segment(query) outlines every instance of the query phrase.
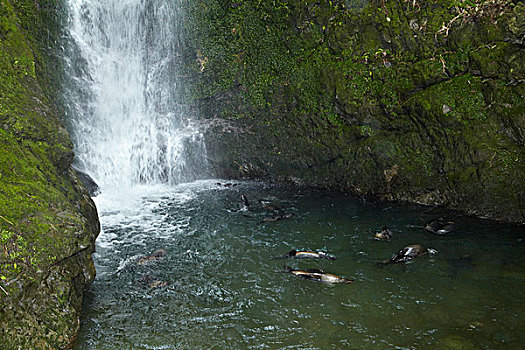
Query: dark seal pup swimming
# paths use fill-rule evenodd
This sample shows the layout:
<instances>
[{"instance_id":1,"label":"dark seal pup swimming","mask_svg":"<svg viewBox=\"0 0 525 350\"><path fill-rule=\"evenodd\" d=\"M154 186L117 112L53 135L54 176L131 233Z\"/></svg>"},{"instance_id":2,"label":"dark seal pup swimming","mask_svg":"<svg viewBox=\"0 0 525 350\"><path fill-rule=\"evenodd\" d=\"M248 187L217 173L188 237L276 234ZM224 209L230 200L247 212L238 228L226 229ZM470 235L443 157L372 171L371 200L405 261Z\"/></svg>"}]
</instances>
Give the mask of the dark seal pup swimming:
<instances>
[{"instance_id":1,"label":"dark seal pup swimming","mask_svg":"<svg viewBox=\"0 0 525 350\"><path fill-rule=\"evenodd\" d=\"M278 215L268 216L264 218L257 224L260 225L266 223L280 221L280 220L289 219L293 217L294 215L291 213L284 213L286 214Z\"/></svg>"},{"instance_id":2,"label":"dark seal pup swimming","mask_svg":"<svg viewBox=\"0 0 525 350\"><path fill-rule=\"evenodd\" d=\"M140 265L146 264L147 263L151 261L155 261L160 259L164 256L165 250L163 249L159 249L155 251L150 255L145 257L140 258L137 263Z\"/></svg>"},{"instance_id":3,"label":"dark seal pup swimming","mask_svg":"<svg viewBox=\"0 0 525 350\"><path fill-rule=\"evenodd\" d=\"M331 284L351 284L354 280L346 278L333 274L324 272L323 270L315 269L301 270L293 269L287 266L284 266L284 270L278 272L290 273L301 278L309 280Z\"/></svg>"},{"instance_id":4,"label":"dark seal pup swimming","mask_svg":"<svg viewBox=\"0 0 525 350\"><path fill-rule=\"evenodd\" d=\"M455 223L451 221L447 222L445 222L441 219L437 219L432 221L425 225L424 229L429 232L436 234L443 235L452 233L456 231L456 227Z\"/></svg>"},{"instance_id":5,"label":"dark seal pup swimming","mask_svg":"<svg viewBox=\"0 0 525 350\"><path fill-rule=\"evenodd\" d=\"M144 274L139 280L139 282L143 284L143 286L147 287L151 289L159 288L164 287L168 285L169 284L165 281L158 280L155 276L148 274Z\"/></svg>"},{"instance_id":6,"label":"dark seal pup swimming","mask_svg":"<svg viewBox=\"0 0 525 350\"><path fill-rule=\"evenodd\" d=\"M274 257L271 259L297 258L295 259L321 259L336 260L336 258L323 252L313 251L298 251L294 249L293 249L279 257Z\"/></svg>"},{"instance_id":7,"label":"dark seal pup swimming","mask_svg":"<svg viewBox=\"0 0 525 350\"><path fill-rule=\"evenodd\" d=\"M239 209L233 210L228 210L228 212L237 213L241 212L245 213L249 211L250 209L250 204L245 194L241 194L241 203L239 203ZM250 216L244 215L248 217Z\"/></svg>"},{"instance_id":8,"label":"dark seal pup swimming","mask_svg":"<svg viewBox=\"0 0 525 350\"><path fill-rule=\"evenodd\" d=\"M420 245L410 245L405 247L392 256L390 259L379 264L379 266L397 263L407 262L412 260L422 255L429 254L427 253L433 254L437 253L437 250L431 248L427 248Z\"/></svg>"}]
</instances>

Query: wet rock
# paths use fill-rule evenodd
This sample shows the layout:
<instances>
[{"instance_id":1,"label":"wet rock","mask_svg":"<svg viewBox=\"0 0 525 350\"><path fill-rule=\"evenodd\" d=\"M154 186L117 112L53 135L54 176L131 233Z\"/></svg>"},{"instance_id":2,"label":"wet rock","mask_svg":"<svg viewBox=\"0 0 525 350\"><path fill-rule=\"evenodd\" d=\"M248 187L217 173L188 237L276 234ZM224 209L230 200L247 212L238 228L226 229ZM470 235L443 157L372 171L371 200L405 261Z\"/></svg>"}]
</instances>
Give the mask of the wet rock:
<instances>
[{"instance_id":1,"label":"wet rock","mask_svg":"<svg viewBox=\"0 0 525 350\"><path fill-rule=\"evenodd\" d=\"M100 193L100 189L98 185L91 177L91 176L84 172L77 169L77 168L73 167L74 170L79 179L86 189L91 197L95 197L96 196Z\"/></svg>"},{"instance_id":2,"label":"wet rock","mask_svg":"<svg viewBox=\"0 0 525 350\"><path fill-rule=\"evenodd\" d=\"M522 159L525 130L522 118L517 118L523 108L524 78L523 20L524 6L519 2L514 6L506 4L497 11L479 10L475 16L453 21L460 10L440 3L418 2L417 7L407 12L401 3L385 2L385 7L366 6L355 12L338 11L321 2L316 4L318 12L311 14L302 2L293 1L295 11L289 15L296 20L307 14L312 15L311 27L327 34L320 40L303 36L305 28L269 27L283 40L272 41L272 57L279 62L287 62L294 69L268 70L267 56L258 55L256 33L253 41L243 41L243 50L250 59L250 70L244 68L246 63L241 57L220 64L210 61L205 71L229 78L215 82L220 86L229 86L222 92L199 98L201 112L212 120L222 120L206 130L205 138L211 167L222 177L266 180L276 182L337 189L390 200L440 206L470 214L506 221L525 222L524 210L525 172ZM249 3L237 9L247 20L266 28ZM317 49L309 53L289 50L306 43ZM327 30L322 13L340 24ZM274 14L272 6L260 6L256 11L270 16ZM221 44L211 44L217 52L227 51ZM261 72L273 77L265 82L259 80ZM230 21L231 12L216 21ZM223 37L226 33L212 32L210 36ZM236 77L238 84L231 84L230 77ZM202 92L209 83L202 80ZM393 16L401 11L407 16ZM307 112L298 106L308 105ZM441 28L446 23L439 34L434 28ZM246 82L259 81L255 86ZM327 54L317 58L318 52ZM221 125L228 124L227 132Z\"/></svg>"},{"instance_id":3,"label":"wet rock","mask_svg":"<svg viewBox=\"0 0 525 350\"><path fill-rule=\"evenodd\" d=\"M62 108L54 93L59 89L61 69L53 59L53 45L61 40L62 30L48 30L61 27L58 17L67 12L64 4L55 1L52 12L44 10L39 2L18 2L2 1L0 7L1 26L0 93L1 98L0 117L0 205L1 210L0 231L4 243L9 242L2 249L0 268L0 349L64 349L70 347L76 336L85 288L95 278L95 269L91 255L95 249L95 241L100 229L96 207L72 167L73 145L57 114ZM41 30L47 33L44 37Z\"/></svg>"}]
</instances>

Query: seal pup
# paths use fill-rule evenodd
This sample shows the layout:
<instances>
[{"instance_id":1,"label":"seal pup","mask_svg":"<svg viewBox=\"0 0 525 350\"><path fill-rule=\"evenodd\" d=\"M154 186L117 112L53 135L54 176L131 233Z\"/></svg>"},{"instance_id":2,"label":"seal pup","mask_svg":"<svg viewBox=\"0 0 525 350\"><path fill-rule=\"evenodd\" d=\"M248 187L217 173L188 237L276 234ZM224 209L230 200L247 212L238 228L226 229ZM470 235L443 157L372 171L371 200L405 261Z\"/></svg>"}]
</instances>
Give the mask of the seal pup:
<instances>
[{"instance_id":1,"label":"seal pup","mask_svg":"<svg viewBox=\"0 0 525 350\"><path fill-rule=\"evenodd\" d=\"M151 289L160 288L166 286L167 286L168 283L166 281L162 281L157 279L153 276L150 274L143 274L139 280L144 286L146 286Z\"/></svg>"},{"instance_id":2,"label":"seal pup","mask_svg":"<svg viewBox=\"0 0 525 350\"><path fill-rule=\"evenodd\" d=\"M277 272L290 273L304 279L331 284L351 284L354 280L346 278L333 274L322 271L324 270L314 269L303 270L293 269L288 266L284 266L284 269Z\"/></svg>"},{"instance_id":3,"label":"seal pup","mask_svg":"<svg viewBox=\"0 0 525 350\"><path fill-rule=\"evenodd\" d=\"M381 231L376 232L374 236L375 239L378 240L387 240L391 239L392 235L393 235L393 231L386 226L382 226Z\"/></svg>"},{"instance_id":4,"label":"seal pup","mask_svg":"<svg viewBox=\"0 0 525 350\"><path fill-rule=\"evenodd\" d=\"M443 224L441 220L432 220L431 222L427 223L424 227L424 228L427 232L436 233L439 228L443 226Z\"/></svg>"},{"instance_id":5,"label":"seal pup","mask_svg":"<svg viewBox=\"0 0 525 350\"><path fill-rule=\"evenodd\" d=\"M283 259L287 258L306 259L319 259L336 260L336 258L323 252L313 251L298 251L294 249L293 249L279 257L272 257L272 259Z\"/></svg>"},{"instance_id":6,"label":"seal pup","mask_svg":"<svg viewBox=\"0 0 525 350\"><path fill-rule=\"evenodd\" d=\"M379 264L378 266L388 265L389 264L407 262L412 260L422 255L428 254L428 253L432 254L436 254L437 250L430 248L423 247L422 245L410 245L405 247L392 256L390 259Z\"/></svg>"},{"instance_id":7,"label":"seal pup","mask_svg":"<svg viewBox=\"0 0 525 350\"><path fill-rule=\"evenodd\" d=\"M264 200L259 200L260 205L261 203L262 208L271 211L276 212L280 211L280 209L279 207L272 204L268 201Z\"/></svg>"},{"instance_id":8,"label":"seal pup","mask_svg":"<svg viewBox=\"0 0 525 350\"><path fill-rule=\"evenodd\" d=\"M269 222L275 222L280 220L292 218L294 215L291 213L285 213L287 214L282 214L264 217L263 220L258 223L259 225L262 224Z\"/></svg>"},{"instance_id":9,"label":"seal pup","mask_svg":"<svg viewBox=\"0 0 525 350\"><path fill-rule=\"evenodd\" d=\"M438 220L433 220L427 224L425 225L424 229L428 232L442 235L451 233L456 231L456 227L455 223L451 221L445 222L440 219L436 219Z\"/></svg>"},{"instance_id":10,"label":"seal pup","mask_svg":"<svg viewBox=\"0 0 525 350\"><path fill-rule=\"evenodd\" d=\"M448 234L452 233L456 231L456 226L454 222L448 222L436 231L436 233L441 235Z\"/></svg>"},{"instance_id":11,"label":"seal pup","mask_svg":"<svg viewBox=\"0 0 525 350\"><path fill-rule=\"evenodd\" d=\"M137 263L140 265L146 264L147 263L151 261L159 260L160 259L164 256L165 250L163 249L157 249L159 250L155 250L151 255L144 257L140 258Z\"/></svg>"},{"instance_id":12,"label":"seal pup","mask_svg":"<svg viewBox=\"0 0 525 350\"><path fill-rule=\"evenodd\" d=\"M239 205L238 209L227 209L228 212L233 213L243 213L244 216L251 217L246 214L249 210L250 204L245 194L241 194L241 203L239 203Z\"/></svg>"}]
</instances>

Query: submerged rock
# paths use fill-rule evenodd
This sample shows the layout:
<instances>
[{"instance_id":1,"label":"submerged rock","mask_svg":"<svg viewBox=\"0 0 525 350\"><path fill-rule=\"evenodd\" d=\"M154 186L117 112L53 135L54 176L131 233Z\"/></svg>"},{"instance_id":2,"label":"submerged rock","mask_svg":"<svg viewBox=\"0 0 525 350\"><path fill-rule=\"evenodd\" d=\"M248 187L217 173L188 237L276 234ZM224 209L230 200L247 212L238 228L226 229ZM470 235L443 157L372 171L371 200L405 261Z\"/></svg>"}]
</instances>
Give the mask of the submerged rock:
<instances>
[{"instance_id":1,"label":"submerged rock","mask_svg":"<svg viewBox=\"0 0 525 350\"><path fill-rule=\"evenodd\" d=\"M258 223L260 226L260 224L269 223L292 218L294 215L291 213L287 213L283 214L275 215L264 217L263 220Z\"/></svg>"},{"instance_id":2,"label":"submerged rock","mask_svg":"<svg viewBox=\"0 0 525 350\"><path fill-rule=\"evenodd\" d=\"M435 344L437 349L463 350L475 350L480 349L473 344L470 340L458 335L450 335L445 337L438 339Z\"/></svg>"}]
</instances>

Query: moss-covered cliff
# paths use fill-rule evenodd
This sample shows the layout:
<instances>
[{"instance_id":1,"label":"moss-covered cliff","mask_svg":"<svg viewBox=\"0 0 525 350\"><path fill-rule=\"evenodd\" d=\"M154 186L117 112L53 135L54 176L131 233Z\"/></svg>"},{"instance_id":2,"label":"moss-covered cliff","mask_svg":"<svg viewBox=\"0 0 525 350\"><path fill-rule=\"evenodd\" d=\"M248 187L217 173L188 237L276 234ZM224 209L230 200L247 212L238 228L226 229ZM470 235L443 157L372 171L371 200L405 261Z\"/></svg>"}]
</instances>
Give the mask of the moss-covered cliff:
<instances>
[{"instance_id":1,"label":"moss-covered cliff","mask_svg":"<svg viewBox=\"0 0 525 350\"><path fill-rule=\"evenodd\" d=\"M79 317L84 287L95 275L91 254L94 250L94 242L99 230L96 208L71 167L73 157L72 144L58 117L57 105L53 102L59 77L53 54L57 40L61 34L57 16L63 12L58 1L0 0L0 349L48 349L65 348L71 343L79 325Z\"/></svg>"},{"instance_id":2,"label":"moss-covered cliff","mask_svg":"<svg viewBox=\"0 0 525 350\"><path fill-rule=\"evenodd\" d=\"M337 1L282 0L270 1L202 1L192 2L195 26L191 30L195 39L186 48L193 56L186 65L193 84L187 95L200 107L208 125L208 151L212 165L220 176L258 178L343 189L388 199L439 205L485 217L525 223L525 49L525 6L522 1L492 1L471 0L421 1L417 0Z\"/></svg>"}]
</instances>

